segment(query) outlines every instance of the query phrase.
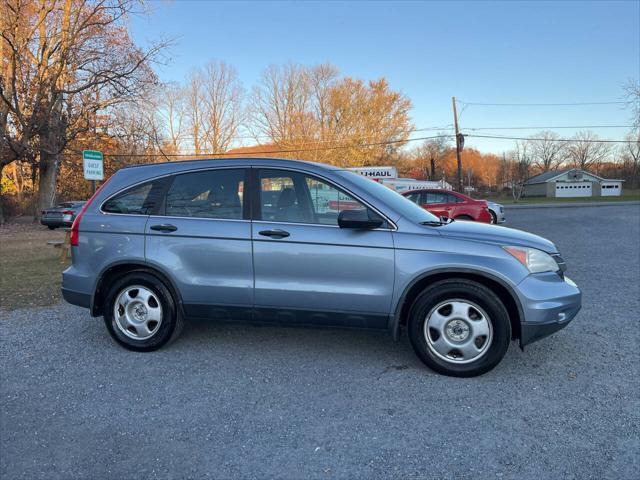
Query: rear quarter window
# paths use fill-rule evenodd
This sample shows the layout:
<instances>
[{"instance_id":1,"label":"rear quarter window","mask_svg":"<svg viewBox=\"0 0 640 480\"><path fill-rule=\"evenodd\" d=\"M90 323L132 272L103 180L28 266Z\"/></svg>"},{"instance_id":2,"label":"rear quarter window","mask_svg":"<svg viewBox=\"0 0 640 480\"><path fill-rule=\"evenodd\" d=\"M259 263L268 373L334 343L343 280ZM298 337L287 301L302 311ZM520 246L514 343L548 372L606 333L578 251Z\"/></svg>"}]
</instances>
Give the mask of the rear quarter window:
<instances>
[{"instance_id":1,"label":"rear quarter window","mask_svg":"<svg viewBox=\"0 0 640 480\"><path fill-rule=\"evenodd\" d=\"M106 213L137 215L148 215L152 213L158 203L161 199L161 195L165 185L166 180L162 179L148 182L130 188L114 196L106 201L102 207L102 211Z\"/></svg>"}]
</instances>

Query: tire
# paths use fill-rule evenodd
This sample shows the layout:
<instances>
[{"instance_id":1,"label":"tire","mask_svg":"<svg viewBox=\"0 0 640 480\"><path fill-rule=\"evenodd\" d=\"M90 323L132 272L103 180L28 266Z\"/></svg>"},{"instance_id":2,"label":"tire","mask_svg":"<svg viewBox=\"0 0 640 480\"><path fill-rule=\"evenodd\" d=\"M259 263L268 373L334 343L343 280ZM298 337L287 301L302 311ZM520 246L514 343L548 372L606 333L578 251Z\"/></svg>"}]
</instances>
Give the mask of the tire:
<instances>
[{"instance_id":1,"label":"tire","mask_svg":"<svg viewBox=\"0 0 640 480\"><path fill-rule=\"evenodd\" d=\"M455 218L457 220L469 221L473 221L475 220L471 217L467 215L460 215Z\"/></svg>"},{"instance_id":2,"label":"tire","mask_svg":"<svg viewBox=\"0 0 640 480\"><path fill-rule=\"evenodd\" d=\"M122 346L130 350L143 352L156 350L167 344L179 336L183 326L183 319L176 307L176 303L170 291L164 283L156 277L146 272L132 272L116 279L110 286L105 299L104 321L108 331L114 340ZM120 314L116 316L116 309Z\"/></svg>"},{"instance_id":3,"label":"tire","mask_svg":"<svg viewBox=\"0 0 640 480\"><path fill-rule=\"evenodd\" d=\"M497 224L497 217L495 213L491 210L489 210L489 212L491 215L491 224Z\"/></svg>"},{"instance_id":4,"label":"tire","mask_svg":"<svg viewBox=\"0 0 640 480\"><path fill-rule=\"evenodd\" d=\"M409 312L408 325L409 338L416 354L427 367L441 374L457 377L471 377L481 375L493 369L502 359L506 353L511 339L511 327L508 314L502 302L494 292L479 283L464 279L452 279L438 282L428 287L416 298ZM461 314L466 308L466 314Z\"/></svg>"},{"instance_id":5,"label":"tire","mask_svg":"<svg viewBox=\"0 0 640 480\"><path fill-rule=\"evenodd\" d=\"M47 226L49 230L54 230L57 228L54 226Z\"/></svg>"}]
</instances>

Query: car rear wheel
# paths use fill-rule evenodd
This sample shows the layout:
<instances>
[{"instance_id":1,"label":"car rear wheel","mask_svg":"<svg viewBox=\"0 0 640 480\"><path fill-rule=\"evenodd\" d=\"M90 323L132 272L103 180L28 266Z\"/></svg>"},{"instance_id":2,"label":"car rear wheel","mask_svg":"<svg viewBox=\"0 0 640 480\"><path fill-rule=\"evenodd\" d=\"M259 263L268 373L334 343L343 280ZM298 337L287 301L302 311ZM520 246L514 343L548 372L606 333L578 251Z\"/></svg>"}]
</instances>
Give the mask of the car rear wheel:
<instances>
[{"instance_id":1,"label":"car rear wheel","mask_svg":"<svg viewBox=\"0 0 640 480\"><path fill-rule=\"evenodd\" d=\"M413 348L420 359L431 369L446 375L460 377L470 377L480 375L487 372L496 366L504 356L509 346L511 335L511 327L507 311L499 298L488 288L476 282L464 279L453 279L438 282L424 290L415 301L409 313L409 335Z\"/></svg>"},{"instance_id":2,"label":"car rear wheel","mask_svg":"<svg viewBox=\"0 0 640 480\"><path fill-rule=\"evenodd\" d=\"M178 336L182 328L182 319L177 310L173 296L165 284L154 276L145 272L132 272L116 280L110 287L106 296L104 318L106 326L110 334L119 344L128 349L136 351L148 351L157 350Z\"/></svg>"}]
</instances>

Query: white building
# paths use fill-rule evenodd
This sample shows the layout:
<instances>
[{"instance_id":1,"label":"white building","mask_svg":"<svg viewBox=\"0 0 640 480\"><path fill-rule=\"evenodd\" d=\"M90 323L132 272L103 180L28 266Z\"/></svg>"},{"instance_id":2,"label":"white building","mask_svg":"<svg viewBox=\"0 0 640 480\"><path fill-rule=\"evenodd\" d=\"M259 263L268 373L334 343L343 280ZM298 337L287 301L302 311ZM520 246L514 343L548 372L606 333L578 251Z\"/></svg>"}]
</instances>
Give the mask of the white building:
<instances>
[{"instance_id":1,"label":"white building","mask_svg":"<svg viewBox=\"0 0 640 480\"><path fill-rule=\"evenodd\" d=\"M612 196L620 196L622 191L622 184L623 180L613 179L606 179L589 172L574 168L560 171L545 172L531 178L524 183L524 189L523 196L528 197L542 196L562 198L573 197Z\"/></svg>"}]
</instances>

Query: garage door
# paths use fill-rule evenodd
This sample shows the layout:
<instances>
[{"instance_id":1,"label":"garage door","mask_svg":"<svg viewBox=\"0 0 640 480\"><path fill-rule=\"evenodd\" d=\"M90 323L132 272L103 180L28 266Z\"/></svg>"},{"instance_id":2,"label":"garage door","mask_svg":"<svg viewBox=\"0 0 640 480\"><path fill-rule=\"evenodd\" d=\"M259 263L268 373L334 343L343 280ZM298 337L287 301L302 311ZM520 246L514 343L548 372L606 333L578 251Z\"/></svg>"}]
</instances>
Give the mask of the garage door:
<instances>
[{"instance_id":1,"label":"garage door","mask_svg":"<svg viewBox=\"0 0 640 480\"><path fill-rule=\"evenodd\" d=\"M588 197L592 196L592 186L591 182L573 182L571 183L556 183L556 197Z\"/></svg>"},{"instance_id":2,"label":"garage door","mask_svg":"<svg viewBox=\"0 0 640 480\"><path fill-rule=\"evenodd\" d=\"M621 184L616 182L612 183L601 183L601 196L621 196Z\"/></svg>"}]
</instances>

